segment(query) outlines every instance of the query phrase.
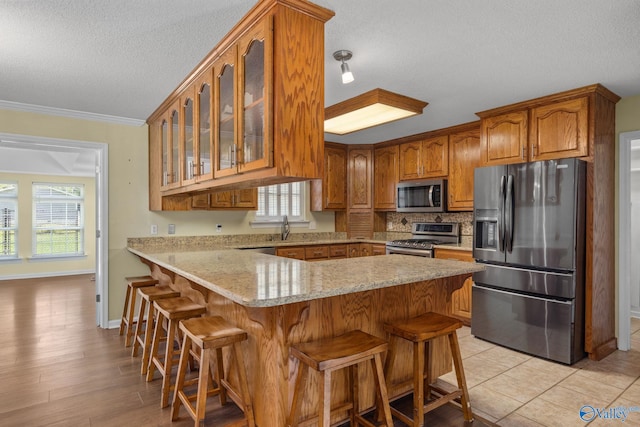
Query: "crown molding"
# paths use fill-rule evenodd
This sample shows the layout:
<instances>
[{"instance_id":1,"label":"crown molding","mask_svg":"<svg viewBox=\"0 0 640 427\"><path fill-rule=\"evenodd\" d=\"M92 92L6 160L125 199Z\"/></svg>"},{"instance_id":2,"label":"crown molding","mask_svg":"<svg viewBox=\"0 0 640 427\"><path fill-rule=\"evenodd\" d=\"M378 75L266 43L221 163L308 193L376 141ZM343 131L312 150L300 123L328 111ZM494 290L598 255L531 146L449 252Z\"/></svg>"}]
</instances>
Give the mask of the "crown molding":
<instances>
[{"instance_id":1,"label":"crown molding","mask_svg":"<svg viewBox=\"0 0 640 427\"><path fill-rule=\"evenodd\" d=\"M0 109L36 113L78 119L102 122L124 125L135 126L141 126L145 124L145 120L136 119L79 111L59 108L35 105L9 101L0 100Z\"/></svg>"}]
</instances>

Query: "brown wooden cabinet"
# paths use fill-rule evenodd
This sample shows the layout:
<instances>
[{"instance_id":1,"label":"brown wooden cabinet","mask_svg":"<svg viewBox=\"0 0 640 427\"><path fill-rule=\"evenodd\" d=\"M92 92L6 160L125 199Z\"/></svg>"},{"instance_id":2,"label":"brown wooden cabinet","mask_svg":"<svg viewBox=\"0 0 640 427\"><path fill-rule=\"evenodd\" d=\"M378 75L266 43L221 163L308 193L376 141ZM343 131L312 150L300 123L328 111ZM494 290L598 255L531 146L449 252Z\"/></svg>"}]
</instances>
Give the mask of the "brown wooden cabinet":
<instances>
[{"instance_id":1,"label":"brown wooden cabinet","mask_svg":"<svg viewBox=\"0 0 640 427\"><path fill-rule=\"evenodd\" d=\"M530 160L534 161L574 157L580 157L588 155L589 113L589 101L587 96L575 99L559 102L549 105L531 108L531 128L529 141L531 145Z\"/></svg>"},{"instance_id":2,"label":"brown wooden cabinet","mask_svg":"<svg viewBox=\"0 0 640 427\"><path fill-rule=\"evenodd\" d=\"M191 197L191 205L192 209L228 210L256 210L258 204L257 189L246 189L242 190L238 190L197 195Z\"/></svg>"},{"instance_id":3,"label":"brown wooden cabinet","mask_svg":"<svg viewBox=\"0 0 640 427\"><path fill-rule=\"evenodd\" d=\"M483 119L481 123L481 136L480 145L481 161L483 165L496 165L501 164L525 162L527 158L526 152L528 133L528 111L524 110L500 115Z\"/></svg>"},{"instance_id":4,"label":"brown wooden cabinet","mask_svg":"<svg viewBox=\"0 0 640 427\"><path fill-rule=\"evenodd\" d=\"M315 180L311 181L311 188L310 203L312 211L333 210L344 210L347 206L347 149L346 145L327 142L325 143L324 162L324 176L322 180Z\"/></svg>"},{"instance_id":5,"label":"brown wooden cabinet","mask_svg":"<svg viewBox=\"0 0 640 427\"><path fill-rule=\"evenodd\" d=\"M324 81L322 71L324 63L324 23L335 14L331 11L306 1L265 0L257 3L233 28L156 110L149 118L149 210L163 210L163 198L212 191L238 190L279 183L321 178L323 153ZM198 92L204 79L212 84L210 95L214 105L202 114L211 113L209 132L212 173L204 172L198 137L200 129L206 126L206 118L200 116L202 103L198 103ZM194 114L192 119L184 120L184 111Z\"/></svg>"},{"instance_id":6,"label":"brown wooden cabinet","mask_svg":"<svg viewBox=\"0 0 640 427\"><path fill-rule=\"evenodd\" d=\"M374 256L382 255L386 255L386 245L384 244L371 244L371 255Z\"/></svg>"},{"instance_id":7,"label":"brown wooden cabinet","mask_svg":"<svg viewBox=\"0 0 640 427\"><path fill-rule=\"evenodd\" d=\"M385 147L375 148L374 153L374 165L373 169L374 173L374 210L381 210L396 211L396 186L399 180L399 145L393 145Z\"/></svg>"},{"instance_id":8,"label":"brown wooden cabinet","mask_svg":"<svg viewBox=\"0 0 640 427\"><path fill-rule=\"evenodd\" d=\"M360 242L358 243L317 245L311 244L298 246L276 247L276 254L278 256L309 261L319 261L331 259L340 259L350 257L360 257L378 255L384 255L385 244L374 244L366 242ZM381 246L383 250L380 250Z\"/></svg>"},{"instance_id":9,"label":"brown wooden cabinet","mask_svg":"<svg viewBox=\"0 0 640 427\"><path fill-rule=\"evenodd\" d=\"M461 319L466 325L470 325L472 313L472 287L473 281L470 276L464 283L463 286L452 294L452 315L453 315ZM456 260L470 262L474 262L473 256L471 251L465 251L450 249L435 248L435 258Z\"/></svg>"},{"instance_id":10,"label":"brown wooden cabinet","mask_svg":"<svg viewBox=\"0 0 640 427\"><path fill-rule=\"evenodd\" d=\"M304 260L305 258L305 247L277 247L276 250L276 255L278 256L295 259Z\"/></svg>"},{"instance_id":11,"label":"brown wooden cabinet","mask_svg":"<svg viewBox=\"0 0 640 427\"><path fill-rule=\"evenodd\" d=\"M371 210L373 207L373 188L372 184L373 174L373 152L371 148L352 148L350 147L348 151L348 192L347 190L349 208L352 210Z\"/></svg>"},{"instance_id":12,"label":"brown wooden cabinet","mask_svg":"<svg viewBox=\"0 0 640 427\"><path fill-rule=\"evenodd\" d=\"M533 101L527 108L516 111L505 111L501 109L478 113L482 117L481 134L481 159L483 165L494 165L520 163L530 161L548 160L575 157L589 156L589 96L582 97L562 100L552 97L545 102L541 99ZM522 108L522 104L517 104L516 108Z\"/></svg>"},{"instance_id":13,"label":"brown wooden cabinet","mask_svg":"<svg viewBox=\"0 0 640 427\"><path fill-rule=\"evenodd\" d=\"M448 175L449 159L449 140L447 135L442 135L419 141L407 142L399 145L399 177L400 181L426 178L439 177L445 177Z\"/></svg>"},{"instance_id":14,"label":"brown wooden cabinet","mask_svg":"<svg viewBox=\"0 0 640 427\"><path fill-rule=\"evenodd\" d=\"M473 195L474 169L480 165L480 140L479 129L470 130L454 133L449 136L450 148L450 152L449 161L450 161L448 185L448 210L455 211L471 211L473 208Z\"/></svg>"}]
</instances>

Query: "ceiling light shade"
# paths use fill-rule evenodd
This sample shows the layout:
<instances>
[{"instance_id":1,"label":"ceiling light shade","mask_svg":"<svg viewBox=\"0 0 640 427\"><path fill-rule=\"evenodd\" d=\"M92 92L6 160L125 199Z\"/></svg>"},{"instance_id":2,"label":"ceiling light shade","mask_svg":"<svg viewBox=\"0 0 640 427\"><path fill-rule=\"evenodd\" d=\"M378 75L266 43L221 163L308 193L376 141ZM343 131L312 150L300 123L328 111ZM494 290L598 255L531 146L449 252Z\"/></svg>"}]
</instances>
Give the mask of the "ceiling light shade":
<instances>
[{"instance_id":1,"label":"ceiling light shade","mask_svg":"<svg viewBox=\"0 0 640 427\"><path fill-rule=\"evenodd\" d=\"M336 60L341 62L342 81L343 85L354 81L354 77L352 72L350 70L349 65L345 62L352 58L352 52L347 50L340 50L333 53L333 55Z\"/></svg>"},{"instance_id":2,"label":"ceiling light shade","mask_svg":"<svg viewBox=\"0 0 640 427\"><path fill-rule=\"evenodd\" d=\"M412 116L421 114L428 103L378 88L326 108L325 113L324 132L342 135Z\"/></svg>"}]
</instances>

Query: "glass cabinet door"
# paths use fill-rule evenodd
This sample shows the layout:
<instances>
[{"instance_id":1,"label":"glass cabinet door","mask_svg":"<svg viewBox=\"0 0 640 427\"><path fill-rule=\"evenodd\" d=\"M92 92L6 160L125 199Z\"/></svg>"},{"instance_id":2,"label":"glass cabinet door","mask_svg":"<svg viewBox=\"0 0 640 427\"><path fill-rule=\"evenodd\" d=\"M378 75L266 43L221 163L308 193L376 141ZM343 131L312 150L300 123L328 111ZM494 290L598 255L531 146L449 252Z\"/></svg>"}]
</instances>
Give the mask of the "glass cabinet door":
<instances>
[{"instance_id":1,"label":"glass cabinet door","mask_svg":"<svg viewBox=\"0 0 640 427\"><path fill-rule=\"evenodd\" d=\"M169 185L174 184L179 182L179 137L180 133L179 122L179 109L174 109L171 113L171 146L170 153Z\"/></svg>"},{"instance_id":2,"label":"glass cabinet door","mask_svg":"<svg viewBox=\"0 0 640 427\"><path fill-rule=\"evenodd\" d=\"M236 123L236 81L235 74L236 68L237 48L232 48L220 57L214 65L215 75L215 90L217 125L216 141L214 145L216 156L214 176L219 177L235 174L237 170Z\"/></svg>"},{"instance_id":3,"label":"glass cabinet door","mask_svg":"<svg viewBox=\"0 0 640 427\"><path fill-rule=\"evenodd\" d=\"M161 151L162 162L161 171L162 175L161 180L161 187L166 187L169 183L169 148L168 143L169 139L168 130L168 120L165 118L163 118L160 129Z\"/></svg>"},{"instance_id":4,"label":"glass cabinet door","mask_svg":"<svg viewBox=\"0 0 640 427\"><path fill-rule=\"evenodd\" d=\"M212 172L212 150L213 144L211 120L212 118L212 103L210 74L198 83L196 96L198 112L197 116L198 124L198 150L198 163L196 169L197 180L211 179L213 177Z\"/></svg>"},{"instance_id":5,"label":"glass cabinet door","mask_svg":"<svg viewBox=\"0 0 640 427\"><path fill-rule=\"evenodd\" d=\"M183 117L184 148L182 152L182 184L183 184L194 179L197 173L196 168L197 164L197 160L195 156L194 125L194 102L191 97L187 97L182 104L183 110Z\"/></svg>"},{"instance_id":6,"label":"glass cabinet door","mask_svg":"<svg viewBox=\"0 0 640 427\"><path fill-rule=\"evenodd\" d=\"M270 27L270 19L265 19L263 25L258 25L252 33L248 34L240 41L241 63L241 97L240 101L243 106L241 113L240 127L242 134L240 141L242 149L242 161L238 166L241 171L271 166L269 129L268 125L269 121L270 103L271 69L267 65L266 58L270 58L272 47Z\"/></svg>"}]
</instances>

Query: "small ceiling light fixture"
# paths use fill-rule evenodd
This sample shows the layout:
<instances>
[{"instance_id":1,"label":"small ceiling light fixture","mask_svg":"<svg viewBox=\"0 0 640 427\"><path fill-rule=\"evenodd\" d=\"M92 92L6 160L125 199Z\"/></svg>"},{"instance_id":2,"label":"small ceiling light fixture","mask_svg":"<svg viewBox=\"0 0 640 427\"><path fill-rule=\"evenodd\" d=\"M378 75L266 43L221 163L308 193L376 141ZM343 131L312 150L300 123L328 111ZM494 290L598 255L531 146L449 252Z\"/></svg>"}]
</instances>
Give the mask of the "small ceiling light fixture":
<instances>
[{"instance_id":1,"label":"small ceiling light fixture","mask_svg":"<svg viewBox=\"0 0 640 427\"><path fill-rule=\"evenodd\" d=\"M337 61L341 61L342 81L343 85L354 81L354 76L350 70L349 65L345 62L352 58L352 52L348 50L339 50L335 52L334 51L333 56Z\"/></svg>"},{"instance_id":2,"label":"small ceiling light fixture","mask_svg":"<svg viewBox=\"0 0 640 427\"><path fill-rule=\"evenodd\" d=\"M362 94L329 107L325 108L324 132L342 135L416 115L421 114L428 103L378 88Z\"/></svg>"}]
</instances>

